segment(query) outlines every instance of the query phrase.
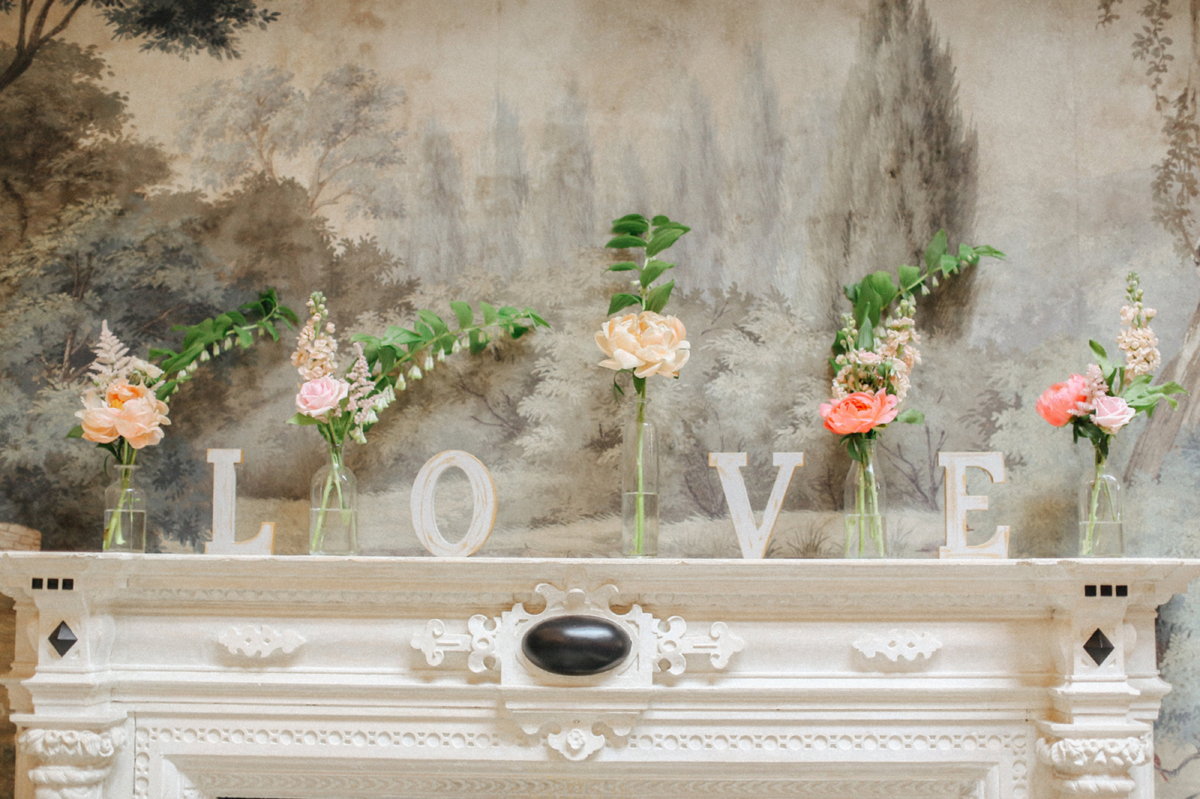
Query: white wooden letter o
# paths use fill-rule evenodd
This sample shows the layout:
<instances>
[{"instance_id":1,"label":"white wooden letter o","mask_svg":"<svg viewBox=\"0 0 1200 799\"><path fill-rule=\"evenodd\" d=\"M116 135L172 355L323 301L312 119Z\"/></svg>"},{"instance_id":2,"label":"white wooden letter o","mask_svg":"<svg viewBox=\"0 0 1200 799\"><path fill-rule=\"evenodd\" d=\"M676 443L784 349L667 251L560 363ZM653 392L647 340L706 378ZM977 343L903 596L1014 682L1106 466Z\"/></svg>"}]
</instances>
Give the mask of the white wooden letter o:
<instances>
[{"instance_id":1,"label":"white wooden letter o","mask_svg":"<svg viewBox=\"0 0 1200 799\"><path fill-rule=\"evenodd\" d=\"M486 467L475 457L463 451L445 451L428 460L418 473L412 489L411 500L412 520L417 537L425 548L437 557L461 557L470 556L480 549L492 532L497 512L494 482ZM452 467L457 467L467 475L472 490L473 504L472 520L465 536L457 543L449 543L441 534L437 524L435 510L435 495L437 482L442 473Z\"/></svg>"}]
</instances>

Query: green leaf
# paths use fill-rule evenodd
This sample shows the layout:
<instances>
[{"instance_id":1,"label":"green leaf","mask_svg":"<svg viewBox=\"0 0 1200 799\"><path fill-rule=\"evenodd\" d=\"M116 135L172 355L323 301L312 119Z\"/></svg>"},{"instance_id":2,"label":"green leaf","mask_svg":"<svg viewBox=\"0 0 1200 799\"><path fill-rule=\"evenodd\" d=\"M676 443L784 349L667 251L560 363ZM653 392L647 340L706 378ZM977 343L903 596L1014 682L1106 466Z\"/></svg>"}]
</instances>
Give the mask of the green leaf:
<instances>
[{"instance_id":1,"label":"green leaf","mask_svg":"<svg viewBox=\"0 0 1200 799\"><path fill-rule=\"evenodd\" d=\"M148 359L152 361L173 357L177 354L173 350L158 348L150 348L148 352Z\"/></svg>"},{"instance_id":2,"label":"green leaf","mask_svg":"<svg viewBox=\"0 0 1200 799\"><path fill-rule=\"evenodd\" d=\"M156 398L161 401L165 401L169 397L177 390L179 384L179 380L171 380L164 383L157 388L155 392Z\"/></svg>"},{"instance_id":3,"label":"green leaf","mask_svg":"<svg viewBox=\"0 0 1200 799\"><path fill-rule=\"evenodd\" d=\"M384 338L381 344L390 346L397 345L402 346L416 344L425 340L414 331L392 325L386 328Z\"/></svg>"},{"instance_id":4,"label":"green leaf","mask_svg":"<svg viewBox=\"0 0 1200 799\"><path fill-rule=\"evenodd\" d=\"M253 338L248 328L236 328L236 333L239 345L244 349L253 345Z\"/></svg>"},{"instance_id":5,"label":"green leaf","mask_svg":"<svg viewBox=\"0 0 1200 799\"><path fill-rule=\"evenodd\" d=\"M297 413L288 419L286 423L301 426L312 426L320 424L318 420L306 415L302 413Z\"/></svg>"},{"instance_id":6,"label":"green leaf","mask_svg":"<svg viewBox=\"0 0 1200 799\"><path fill-rule=\"evenodd\" d=\"M614 223L611 232L614 234L624 234L638 236L649 232L649 224L643 219L632 219L630 220L618 221Z\"/></svg>"},{"instance_id":7,"label":"green leaf","mask_svg":"<svg viewBox=\"0 0 1200 799\"><path fill-rule=\"evenodd\" d=\"M674 285L674 280L653 289L647 294L645 305L646 310L661 313L667 304Z\"/></svg>"},{"instance_id":8,"label":"green leaf","mask_svg":"<svg viewBox=\"0 0 1200 799\"><path fill-rule=\"evenodd\" d=\"M882 311L887 308L899 293L890 274L883 271L877 271L864 279L878 298L878 306L873 308L872 323L878 325Z\"/></svg>"},{"instance_id":9,"label":"green leaf","mask_svg":"<svg viewBox=\"0 0 1200 799\"><path fill-rule=\"evenodd\" d=\"M988 245L983 245L972 248L975 253L979 256L994 258L1000 260L1006 260L1006 254Z\"/></svg>"},{"instance_id":10,"label":"green leaf","mask_svg":"<svg viewBox=\"0 0 1200 799\"><path fill-rule=\"evenodd\" d=\"M613 296L607 313L611 315L622 309L632 305L636 305L641 306L642 301L639 296L627 293L618 293Z\"/></svg>"},{"instance_id":11,"label":"green leaf","mask_svg":"<svg viewBox=\"0 0 1200 799\"><path fill-rule=\"evenodd\" d=\"M647 263L640 276L640 282L643 288L647 287L667 270L673 268L675 264L666 263L656 259L651 259Z\"/></svg>"},{"instance_id":12,"label":"green leaf","mask_svg":"<svg viewBox=\"0 0 1200 799\"><path fill-rule=\"evenodd\" d=\"M420 309L417 313L421 320L429 326L434 335L426 338L432 338L446 333L450 330L447 325L439 316L428 310Z\"/></svg>"},{"instance_id":13,"label":"green leaf","mask_svg":"<svg viewBox=\"0 0 1200 799\"><path fill-rule=\"evenodd\" d=\"M472 326L474 319L474 313L471 307L468 303L461 301L451 301L449 304L458 319L460 329Z\"/></svg>"},{"instance_id":14,"label":"green leaf","mask_svg":"<svg viewBox=\"0 0 1200 799\"><path fill-rule=\"evenodd\" d=\"M651 221L652 225L658 226L669 223L671 220L667 216L663 215L655 215Z\"/></svg>"},{"instance_id":15,"label":"green leaf","mask_svg":"<svg viewBox=\"0 0 1200 799\"><path fill-rule=\"evenodd\" d=\"M1098 358L1107 360L1108 358L1107 353L1103 346L1094 340L1089 340L1089 345L1092 351L1096 354Z\"/></svg>"},{"instance_id":16,"label":"green leaf","mask_svg":"<svg viewBox=\"0 0 1200 799\"><path fill-rule=\"evenodd\" d=\"M619 219L613 221L614 225L624 222L632 220L637 220L646 221L644 216L639 214L634 213L623 216Z\"/></svg>"},{"instance_id":17,"label":"green leaf","mask_svg":"<svg viewBox=\"0 0 1200 799\"><path fill-rule=\"evenodd\" d=\"M640 378L635 375L632 378L633 387L639 396L645 396L645 388L646 378Z\"/></svg>"},{"instance_id":18,"label":"green leaf","mask_svg":"<svg viewBox=\"0 0 1200 799\"><path fill-rule=\"evenodd\" d=\"M948 247L946 233L943 228L935 235L928 246L925 254L925 258L928 271L934 271L937 267L940 261L941 257L947 253Z\"/></svg>"},{"instance_id":19,"label":"green leaf","mask_svg":"<svg viewBox=\"0 0 1200 799\"><path fill-rule=\"evenodd\" d=\"M692 228L677 222L672 222L668 221L655 226L655 232L663 230L673 229L682 231L684 233L689 232Z\"/></svg>"},{"instance_id":20,"label":"green leaf","mask_svg":"<svg viewBox=\"0 0 1200 799\"><path fill-rule=\"evenodd\" d=\"M476 355L484 351L487 346L487 340L479 330L472 330L469 334L469 347L471 354Z\"/></svg>"},{"instance_id":21,"label":"green leaf","mask_svg":"<svg viewBox=\"0 0 1200 799\"><path fill-rule=\"evenodd\" d=\"M620 262L609 266L606 271L619 272L635 270L639 268L635 262L628 261L624 262Z\"/></svg>"},{"instance_id":22,"label":"green leaf","mask_svg":"<svg viewBox=\"0 0 1200 799\"><path fill-rule=\"evenodd\" d=\"M955 274L960 268L960 263L957 257L948 254L944 254L939 258L938 267L942 274L947 275Z\"/></svg>"},{"instance_id":23,"label":"green leaf","mask_svg":"<svg viewBox=\"0 0 1200 799\"><path fill-rule=\"evenodd\" d=\"M919 268L907 265L901 265L898 269L899 279L901 291L906 294L910 292L921 283L921 273Z\"/></svg>"},{"instance_id":24,"label":"green leaf","mask_svg":"<svg viewBox=\"0 0 1200 799\"><path fill-rule=\"evenodd\" d=\"M657 230L646 245L646 250L647 256L653 256L671 247L686 231L675 228L668 228Z\"/></svg>"},{"instance_id":25,"label":"green leaf","mask_svg":"<svg viewBox=\"0 0 1200 799\"><path fill-rule=\"evenodd\" d=\"M614 238L605 245L608 248L620 249L639 248L643 248L647 246L647 242L637 236L623 235Z\"/></svg>"},{"instance_id":26,"label":"green leaf","mask_svg":"<svg viewBox=\"0 0 1200 799\"><path fill-rule=\"evenodd\" d=\"M274 325L268 320L264 319L259 322L259 326L267 331L267 332L271 337L273 341L279 341L279 335Z\"/></svg>"},{"instance_id":27,"label":"green leaf","mask_svg":"<svg viewBox=\"0 0 1200 799\"><path fill-rule=\"evenodd\" d=\"M896 422L908 424L920 424L924 422L924 415L921 411L914 409L906 409L898 414L895 418Z\"/></svg>"},{"instance_id":28,"label":"green leaf","mask_svg":"<svg viewBox=\"0 0 1200 799\"><path fill-rule=\"evenodd\" d=\"M498 320L498 316L494 307L488 303L482 301L479 305L484 316L485 325L491 326L496 324Z\"/></svg>"},{"instance_id":29,"label":"green leaf","mask_svg":"<svg viewBox=\"0 0 1200 799\"><path fill-rule=\"evenodd\" d=\"M72 427L66 436L67 439L81 439L83 435L83 430L81 425L76 425Z\"/></svg>"}]
</instances>

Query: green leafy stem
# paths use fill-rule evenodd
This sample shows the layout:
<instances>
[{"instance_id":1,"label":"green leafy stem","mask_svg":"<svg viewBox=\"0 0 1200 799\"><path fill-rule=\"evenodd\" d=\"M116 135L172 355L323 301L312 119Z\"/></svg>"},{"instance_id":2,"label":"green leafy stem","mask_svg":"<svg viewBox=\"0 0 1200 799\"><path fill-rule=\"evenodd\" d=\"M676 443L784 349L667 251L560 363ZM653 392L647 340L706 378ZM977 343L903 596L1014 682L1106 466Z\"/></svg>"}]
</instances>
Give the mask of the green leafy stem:
<instances>
[{"instance_id":1,"label":"green leafy stem","mask_svg":"<svg viewBox=\"0 0 1200 799\"><path fill-rule=\"evenodd\" d=\"M235 345L244 350L253 345L255 333L268 336L275 342L279 339L277 324L283 323L292 328L299 323L295 311L279 303L276 290L268 288L261 293L258 300L240 305L237 310L231 310L192 326L176 325L173 330L186 332L179 352L170 349L158 348L149 350L149 358L153 361L161 359L159 366L164 372L164 380L156 386L156 396L165 402L185 382L191 379L199 363L231 350Z\"/></svg>"},{"instance_id":2,"label":"green leafy stem","mask_svg":"<svg viewBox=\"0 0 1200 799\"><path fill-rule=\"evenodd\" d=\"M640 264L634 261L624 261L612 265L606 270L613 272L637 272L636 293L620 292L612 297L608 311L609 315L635 305L646 311L661 313L668 303L675 280L654 287L654 282L675 266L656 257L669 248L681 237L690 231L690 227L671 221L666 215L657 215L649 220L638 214L629 214L613 222L612 233L616 236L605 245L609 249L642 249L644 253Z\"/></svg>"},{"instance_id":3,"label":"green leafy stem","mask_svg":"<svg viewBox=\"0 0 1200 799\"><path fill-rule=\"evenodd\" d=\"M848 341L844 332L839 331L833 346L834 357L848 353L853 346L863 350L872 350L876 338L875 329L888 314L892 303L898 298L911 299L917 293L927 295L943 280L977 265L984 256L1004 260L1005 254L987 245L973 247L961 243L957 255L949 253L945 230L939 230L926 249L924 269L907 265L899 265L896 278L886 271L877 271L858 282L844 286L845 295L853 305L853 318L858 329L857 342Z\"/></svg>"},{"instance_id":4,"label":"green leafy stem","mask_svg":"<svg viewBox=\"0 0 1200 799\"><path fill-rule=\"evenodd\" d=\"M499 335L506 334L513 339L518 339L537 327L549 327L548 323L531 308L520 309L510 306L495 307L487 302L479 303L479 319L469 303L454 300L450 304L459 328L452 330L445 320L431 311L423 309L417 312L418 320L412 328L389 326L381 337L358 333L351 340L362 345L364 356L375 378L374 395L399 386L402 391L405 386L403 371L406 366L412 365L410 376L418 380L422 375L418 360L426 355L441 358L465 348L473 354L480 354ZM355 424L353 414L343 413L324 421L298 413L287 421L300 426L319 425L321 433L331 447L340 447ZM362 425L364 433L374 425Z\"/></svg>"}]
</instances>

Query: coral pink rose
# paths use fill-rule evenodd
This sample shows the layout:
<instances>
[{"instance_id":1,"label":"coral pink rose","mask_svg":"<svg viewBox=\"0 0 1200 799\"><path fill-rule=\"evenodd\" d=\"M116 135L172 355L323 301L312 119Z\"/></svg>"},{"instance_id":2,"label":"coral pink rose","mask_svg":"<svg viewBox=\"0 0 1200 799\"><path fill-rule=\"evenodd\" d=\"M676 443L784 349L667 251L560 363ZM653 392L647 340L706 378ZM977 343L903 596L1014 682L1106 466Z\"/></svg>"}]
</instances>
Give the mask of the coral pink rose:
<instances>
[{"instance_id":1,"label":"coral pink rose","mask_svg":"<svg viewBox=\"0 0 1200 799\"><path fill-rule=\"evenodd\" d=\"M1126 401L1119 397L1106 396L1097 398L1094 402L1094 412L1091 420L1106 433L1110 435L1114 435L1133 419L1136 411L1128 405Z\"/></svg>"},{"instance_id":2,"label":"coral pink rose","mask_svg":"<svg viewBox=\"0 0 1200 799\"><path fill-rule=\"evenodd\" d=\"M1035 410L1042 418L1055 427L1062 427L1069 423L1073 417L1079 415L1079 404L1088 402L1088 382L1082 375L1072 375L1067 382L1053 384L1042 394L1035 406Z\"/></svg>"},{"instance_id":3,"label":"coral pink rose","mask_svg":"<svg viewBox=\"0 0 1200 799\"><path fill-rule=\"evenodd\" d=\"M166 415L168 411L167 405L151 394L124 401L121 408L115 410L114 424L119 434L136 450L149 445L156 445L164 438L161 426L171 424Z\"/></svg>"},{"instance_id":4,"label":"coral pink rose","mask_svg":"<svg viewBox=\"0 0 1200 799\"><path fill-rule=\"evenodd\" d=\"M615 370L632 370L636 377L643 378L656 374L666 377L676 377L690 356L690 344L686 339L686 329L679 319L649 311L638 314L630 314L606 321L594 336L598 346L609 357L598 365Z\"/></svg>"},{"instance_id":5,"label":"coral pink rose","mask_svg":"<svg viewBox=\"0 0 1200 799\"><path fill-rule=\"evenodd\" d=\"M868 432L874 428L891 422L897 415L898 398L881 389L877 393L863 392L855 392L836 402L823 403L819 408L820 415L825 419L824 426L837 435L845 435Z\"/></svg>"},{"instance_id":6,"label":"coral pink rose","mask_svg":"<svg viewBox=\"0 0 1200 799\"><path fill-rule=\"evenodd\" d=\"M348 396L349 385L346 381L326 375L322 377L305 382L296 396L296 406L301 413L312 418L318 418L339 407L341 401Z\"/></svg>"}]
</instances>

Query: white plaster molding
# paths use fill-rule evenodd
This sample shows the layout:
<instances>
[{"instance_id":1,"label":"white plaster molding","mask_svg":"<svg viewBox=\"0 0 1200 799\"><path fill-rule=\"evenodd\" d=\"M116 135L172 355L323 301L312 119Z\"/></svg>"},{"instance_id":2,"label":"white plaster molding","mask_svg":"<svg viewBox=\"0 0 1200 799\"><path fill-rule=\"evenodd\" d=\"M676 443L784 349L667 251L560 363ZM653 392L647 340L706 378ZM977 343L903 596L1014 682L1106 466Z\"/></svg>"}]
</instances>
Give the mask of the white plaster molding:
<instances>
[{"instance_id":1,"label":"white plaster molding","mask_svg":"<svg viewBox=\"0 0 1200 799\"><path fill-rule=\"evenodd\" d=\"M124 729L116 728L99 732L79 729L48 729L30 728L22 731L17 741L20 753L32 759L36 765L29 770L28 780L35 788L37 799L106 799L103 790L115 757L125 739Z\"/></svg>"},{"instance_id":2,"label":"white plaster molding","mask_svg":"<svg viewBox=\"0 0 1200 799\"><path fill-rule=\"evenodd\" d=\"M230 627L218 637L218 642L227 649L230 654L243 656L249 658L265 659L277 652L292 654L307 642L305 638L292 630L278 631L267 625L249 625L238 627Z\"/></svg>"},{"instance_id":3,"label":"white plaster molding","mask_svg":"<svg viewBox=\"0 0 1200 799\"><path fill-rule=\"evenodd\" d=\"M900 658L911 662L922 656L927 660L942 646L941 641L929 633L910 630L892 629L886 635L870 633L864 635L854 642L853 647L869 659L882 656L894 663Z\"/></svg>"},{"instance_id":4,"label":"white plaster molding","mask_svg":"<svg viewBox=\"0 0 1200 799\"><path fill-rule=\"evenodd\" d=\"M570 726L555 733L547 734L547 745L571 761L582 761L606 745L608 739L603 735L597 735L589 728L580 722L577 726Z\"/></svg>"},{"instance_id":5,"label":"white plaster molding","mask_svg":"<svg viewBox=\"0 0 1200 799\"><path fill-rule=\"evenodd\" d=\"M1094 796L1115 799L1126 799L1137 787L1131 769L1147 764L1154 758L1151 738L1127 736L1112 738L1071 738L1056 740L1040 738L1037 743L1038 761L1053 768L1055 780L1063 797Z\"/></svg>"},{"instance_id":6,"label":"white plaster molding","mask_svg":"<svg viewBox=\"0 0 1200 799\"><path fill-rule=\"evenodd\" d=\"M660 671L662 662L669 663L668 672L675 675L683 674L686 669L686 654L707 653L714 668L723 669L727 666L732 655L743 650L745 646L744 640L729 632L728 625L723 622L716 622L711 625L707 634L686 635L687 623L682 617L673 616L666 620L658 622L654 629L657 640L657 653L653 665L655 671Z\"/></svg>"}]
</instances>

